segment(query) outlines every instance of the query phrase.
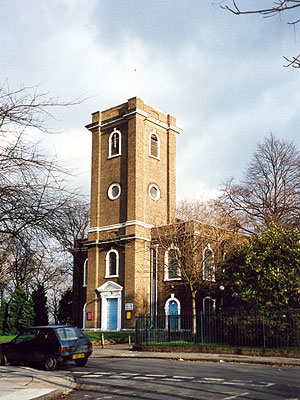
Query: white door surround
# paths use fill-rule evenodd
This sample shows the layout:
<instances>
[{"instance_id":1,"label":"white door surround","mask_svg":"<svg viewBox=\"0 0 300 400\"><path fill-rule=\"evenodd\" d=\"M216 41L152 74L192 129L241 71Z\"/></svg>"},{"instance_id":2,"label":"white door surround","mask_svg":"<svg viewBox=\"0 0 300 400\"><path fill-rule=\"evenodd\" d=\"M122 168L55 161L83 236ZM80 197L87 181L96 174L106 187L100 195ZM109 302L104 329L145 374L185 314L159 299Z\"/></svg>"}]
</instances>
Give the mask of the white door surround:
<instances>
[{"instance_id":1,"label":"white door surround","mask_svg":"<svg viewBox=\"0 0 300 400\"><path fill-rule=\"evenodd\" d=\"M118 304L117 311L117 330L121 330L121 321L122 299L122 293L123 287L116 283L111 281L108 281L100 286L96 289L100 296L102 301L101 312L101 330L107 330L108 324L108 320L109 316L107 312L108 308L108 299L117 299Z\"/></svg>"}]
</instances>

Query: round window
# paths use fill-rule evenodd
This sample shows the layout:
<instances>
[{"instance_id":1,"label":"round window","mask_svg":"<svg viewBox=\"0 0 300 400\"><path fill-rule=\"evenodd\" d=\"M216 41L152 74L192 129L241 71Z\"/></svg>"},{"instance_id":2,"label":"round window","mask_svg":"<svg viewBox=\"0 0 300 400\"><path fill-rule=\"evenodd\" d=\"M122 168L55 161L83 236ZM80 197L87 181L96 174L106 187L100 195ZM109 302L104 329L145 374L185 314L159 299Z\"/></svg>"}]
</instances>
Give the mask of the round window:
<instances>
[{"instance_id":1,"label":"round window","mask_svg":"<svg viewBox=\"0 0 300 400\"><path fill-rule=\"evenodd\" d=\"M149 187L149 193L150 197L154 200L158 200L160 197L160 191L157 185L153 184L152 183Z\"/></svg>"},{"instance_id":2,"label":"round window","mask_svg":"<svg viewBox=\"0 0 300 400\"><path fill-rule=\"evenodd\" d=\"M118 198L120 196L121 192L121 186L119 184L115 183L111 185L110 186L108 190L108 195L109 199L114 200Z\"/></svg>"}]
</instances>

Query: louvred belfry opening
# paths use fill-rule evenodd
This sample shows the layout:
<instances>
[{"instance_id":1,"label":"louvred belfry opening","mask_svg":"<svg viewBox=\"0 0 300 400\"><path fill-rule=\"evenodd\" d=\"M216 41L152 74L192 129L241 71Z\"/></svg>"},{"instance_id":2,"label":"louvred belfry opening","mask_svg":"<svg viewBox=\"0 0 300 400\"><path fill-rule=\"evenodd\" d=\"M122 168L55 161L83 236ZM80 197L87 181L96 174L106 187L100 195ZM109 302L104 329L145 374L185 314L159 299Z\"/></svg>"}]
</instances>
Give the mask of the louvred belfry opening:
<instances>
[{"instance_id":1,"label":"louvred belfry opening","mask_svg":"<svg viewBox=\"0 0 300 400\"><path fill-rule=\"evenodd\" d=\"M150 152L152 156L158 158L159 156L159 145L158 138L156 134L151 134L151 141L150 139L151 147Z\"/></svg>"}]
</instances>

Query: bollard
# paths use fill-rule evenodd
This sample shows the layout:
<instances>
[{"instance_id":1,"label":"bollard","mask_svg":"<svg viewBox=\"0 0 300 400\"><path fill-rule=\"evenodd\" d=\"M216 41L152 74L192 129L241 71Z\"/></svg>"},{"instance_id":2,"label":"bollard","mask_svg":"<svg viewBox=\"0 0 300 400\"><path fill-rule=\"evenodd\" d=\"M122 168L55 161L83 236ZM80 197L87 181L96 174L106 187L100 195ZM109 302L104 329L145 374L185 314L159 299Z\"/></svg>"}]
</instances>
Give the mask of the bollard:
<instances>
[{"instance_id":1,"label":"bollard","mask_svg":"<svg viewBox=\"0 0 300 400\"><path fill-rule=\"evenodd\" d=\"M104 348L104 335L102 332L101 341L102 348Z\"/></svg>"}]
</instances>

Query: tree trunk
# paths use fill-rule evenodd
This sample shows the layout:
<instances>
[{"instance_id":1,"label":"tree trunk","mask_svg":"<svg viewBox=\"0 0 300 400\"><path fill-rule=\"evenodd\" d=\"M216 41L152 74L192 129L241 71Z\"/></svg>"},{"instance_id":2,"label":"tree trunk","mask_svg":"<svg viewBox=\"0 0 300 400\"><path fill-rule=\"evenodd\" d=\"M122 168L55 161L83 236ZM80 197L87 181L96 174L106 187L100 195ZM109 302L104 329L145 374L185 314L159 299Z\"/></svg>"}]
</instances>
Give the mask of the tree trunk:
<instances>
[{"instance_id":1,"label":"tree trunk","mask_svg":"<svg viewBox=\"0 0 300 400\"><path fill-rule=\"evenodd\" d=\"M196 312L196 292L192 291L191 293L192 297L192 335L194 339L196 338L197 330Z\"/></svg>"}]
</instances>

